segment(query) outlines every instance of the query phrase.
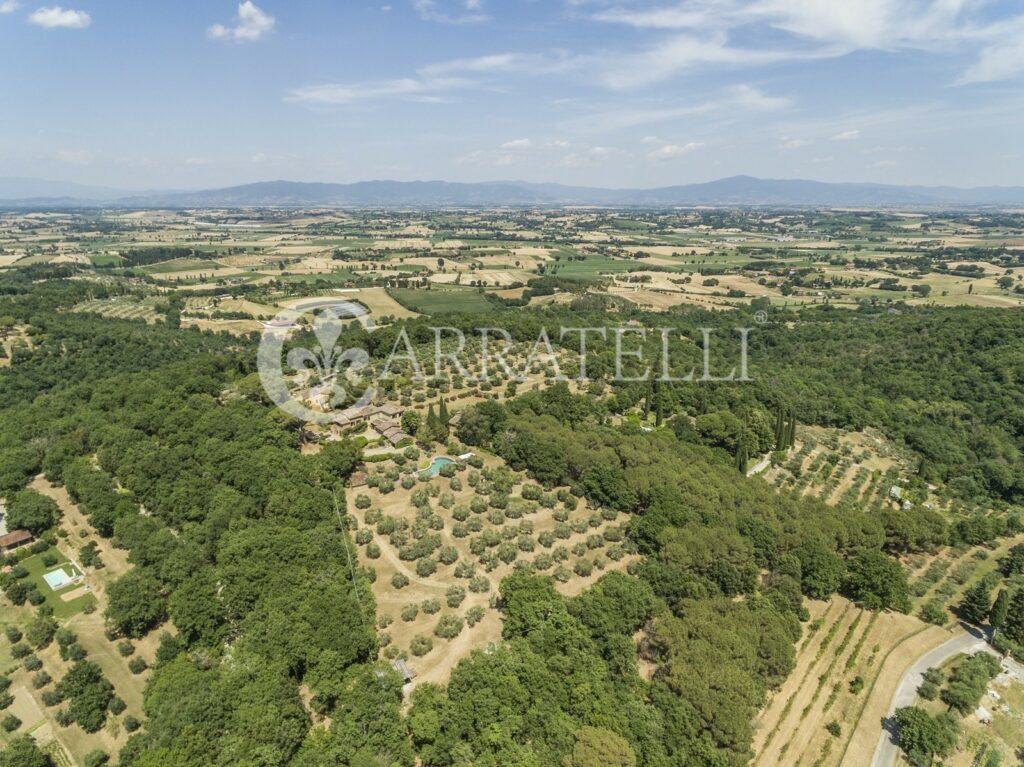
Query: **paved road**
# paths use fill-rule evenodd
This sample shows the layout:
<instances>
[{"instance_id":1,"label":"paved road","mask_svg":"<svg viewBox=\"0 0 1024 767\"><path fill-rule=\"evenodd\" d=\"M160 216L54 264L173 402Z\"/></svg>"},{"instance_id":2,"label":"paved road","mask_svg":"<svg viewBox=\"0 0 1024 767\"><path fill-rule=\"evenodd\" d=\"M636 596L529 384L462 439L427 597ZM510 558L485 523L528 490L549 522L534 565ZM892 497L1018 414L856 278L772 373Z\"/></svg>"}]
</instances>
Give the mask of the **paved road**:
<instances>
[{"instance_id":1,"label":"paved road","mask_svg":"<svg viewBox=\"0 0 1024 767\"><path fill-rule=\"evenodd\" d=\"M886 722L875 750L871 767L891 767L896 764L899 749L896 745L892 717L898 708L914 705L917 699L917 688L922 684L924 672L929 668L940 666L948 660L960 653L973 654L979 651L986 651L998 655L984 639L980 631L971 628L972 633L962 633L921 657L902 677L889 709Z\"/></svg>"},{"instance_id":2,"label":"paved road","mask_svg":"<svg viewBox=\"0 0 1024 767\"><path fill-rule=\"evenodd\" d=\"M762 472L770 465L771 461L770 455L766 456L754 466L747 471L747 476L753 476Z\"/></svg>"}]
</instances>

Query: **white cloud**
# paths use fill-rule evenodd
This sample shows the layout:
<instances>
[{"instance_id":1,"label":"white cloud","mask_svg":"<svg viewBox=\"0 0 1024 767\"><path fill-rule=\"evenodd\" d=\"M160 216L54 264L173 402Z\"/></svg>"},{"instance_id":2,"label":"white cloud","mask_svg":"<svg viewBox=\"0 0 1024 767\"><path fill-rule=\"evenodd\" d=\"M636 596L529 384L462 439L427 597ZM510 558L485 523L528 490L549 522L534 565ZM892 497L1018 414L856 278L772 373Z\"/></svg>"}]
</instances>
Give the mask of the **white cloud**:
<instances>
[{"instance_id":1,"label":"white cloud","mask_svg":"<svg viewBox=\"0 0 1024 767\"><path fill-rule=\"evenodd\" d=\"M836 134L831 137L831 140L836 141L849 141L858 139L860 135L860 130L847 130Z\"/></svg>"},{"instance_id":2,"label":"white cloud","mask_svg":"<svg viewBox=\"0 0 1024 767\"><path fill-rule=\"evenodd\" d=\"M287 101L326 105L342 105L398 97L414 97L421 98L435 91L442 91L467 86L470 81L454 78L437 78L433 79L413 78L399 79L358 84L328 84L302 87L292 90L286 98Z\"/></svg>"},{"instance_id":3,"label":"white cloud","mask_svg":"<svg viewBox=\"0 0 1024 767\"><path fill-rule=\"evenodd\" d=\"M12 13L20 7L19 3L15 0L3 0L0 4L0 14L5 14Z\"/></svg>"},{"instance_id":4,"label":"white cloud","mask_svg":"<svg viewBox=\"0 0 1024 767\"><path fill-rule=\"evenodd\" d=\"M801 148L810 144L809 140L797 138L783 138L779 148L783 150L792 150Z\"/></svg>"},{"instance_id":5,"label":"white cloud","mask_svg":"<svg viewBox=\"0 0 1024 767\"><path fill-rule=\"evenodd\" d=\"M439 62L421 67L414 76L389 80L351 83L332 83L302 87L291 90L286 98L287 101L323 104L347 104L391 98L403 98L436 103L440 101L439 92L468 88L481 85L481 78L510 73L525 73L534 74L560 66L559 61L528 54L504 53Z\"/></svg>"},{"instance_id":6,"label":"white cloud","mask_svg":"<svg viewBox=\"0 0 1024 767\"><path fill-rule=\"evenodd\" d=\"M781 50L756 50L730 47L724 34L716 33L705 36L676 35L660 42L639 53L607 56L603 62L599 62L604 71L602 79L605 85L617 90L627 90L663 81L682 72L711 65L731 67L758 66L800 57L813 57L819 53L799 54Z\"/></svg>"},{"instance_id":7,"label":"white cloud","mask_svg":"<svg viewBox=\"0 0 1024 767\"><path fill-rule=\"evenodd\" d=\"M515 160L511 155L500 155L496 160L494 164L500 167L504 167L509 166L513 164Z\"/></svg>"},{"instance_id":8,"label":"white cloud","mask_svg":"<svg viewBox=\"0 0 1024 767\"><path fill-rule=\"evenodd\" d=\"M657 160L664 160L682 157L696 151L705 145L701 142L691 142L682 145L672 144L666 144L658 149L653 151L648 154L649 158Z\"/></svg>"},{"instance_id":9,"label":"white cloud","mask_svg":"<svg viewBox=\"0 0 1024 767\"><path fill-rule=\"evenodd\" d=\"M413 0L412 3L414 8L423 20L451 24L467 24L488 21L489 17L482 12L483 6L482 0L462 0L462 2L441 2L437 0Z\"/></svg>"},{"instance_id":10,"label":"white cloud","mask_svg":"<svg viewBox=\"0 0 1024 767\"><path fill-rule=\"evenodd\" d=\"M533 142L528 138L521 138L508 141L500 145L499 149L506 150L530 149L533 145Z\"/></svg>"},{"instance_id":11,"label":"white cloud","mask_svg":"<svg viewBox=\"0 0 1024 767\"><path fill-rule=\"evenodd\" d=\"M220 24L216 24L208 28L207 33L210 38L217 39L232 40L236 42L248 42L260 40L272 31L276 22L275 18L269 15L259 8L250 0L245 0L239 4L235 25L230 27Z\"/></svg>"},{"instance_id":12,"label":"white cloud","mask_svg":"<svg viewBox=\"0 0 1024 767\"><path fill-rule=\"evenodd\" d=\"M86 11L66 9L58 6L40 8L29 15L29 23L48 29L62 28L79 29L87 28L91 23L91 16Z\"/></svg>"},{"instance_id":13,"label":"white cloud","mask_svg":"<svg viewBox=\"0 0 1024 767\"><path fill-rule=\"evenodd\" d=\"M808 56L837 57L859 50L916 50L941 54L972 53L979 57L956 82L963 84L1008 79L1024 70L1024 14L981 23L983 7L998 5L994 0L688 0L645 9L625 7L601 10L592 15L595 20L646 29L676 32L644 55L656 66L648 82L697 65L752 65L771 61L800 59ZM778 38L770 50L752 50L734 42L756 27L764 40L766 29ZM643 77L633 77L633 82L643 84Z\"/></svg>"},{"instance_id":14,"label":"white cloud","mask_svg":"<svg viewBox=\"0 0 1024 767\"><path fill-rule=\"evenodd\" d=\"M1007 79L1024 71L1024 25L1022 25L1016 35L1003 41L989 45L982 50L976 63L967 69L957 82L961 84L981 83Z\"/></svg>"},{"instance_id":15,"label":"white cloud","mask_svg":"<svg viewBox=\"0 0 1024 767\"><path fill-rule=\"evenodd\" d=\"M728 100L733 104L752 111L770 111L788 108L793 102L788 97L770 96L757 88L746 84L740 84L731 87L727 91Z\"/></svg>"}]
</instances>

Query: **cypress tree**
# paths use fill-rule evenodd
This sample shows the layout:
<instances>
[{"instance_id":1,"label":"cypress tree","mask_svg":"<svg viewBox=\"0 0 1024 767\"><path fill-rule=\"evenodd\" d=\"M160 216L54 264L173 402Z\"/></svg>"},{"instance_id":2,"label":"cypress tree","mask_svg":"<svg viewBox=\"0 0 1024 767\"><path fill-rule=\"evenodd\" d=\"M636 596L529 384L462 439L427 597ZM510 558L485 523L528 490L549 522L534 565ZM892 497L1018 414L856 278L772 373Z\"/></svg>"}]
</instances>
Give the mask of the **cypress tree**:
<instances>
[{"instance_id":1,"label":"cypress tree","mask_svg":"<svg viewBox=\"0 0 1024 767\"><path fill-rule=\"evenodd\" d=\"M736 461L736 467L740 472L745 473L749 457L747 447L745 441L742 440L738 443L735 457Z\"/></svg>"},{"instance_id":2,"label":"cypress tree","mask_svg":"<svg viewBox=\"0 0 1024 767\"><path fill-rule=\"evenodd\" d=\"M1010 600L1006 617L1002 630L1003 634L1013 642L1019 645L1024 645L1024 589L1020 589Z\"/></svg>"},{"instance_id":3,"label":"cypress tree","mask_svg":"<svg viewBox=\"0 0 1024 767\"><path fill-rule=\"evenodd\" d=\"M1007 589L1001 589L998 594L989 613L989 622L993 629L1000 629L1005 623L1008 612L1010 599Z\"/></svg>"}]
</instances>

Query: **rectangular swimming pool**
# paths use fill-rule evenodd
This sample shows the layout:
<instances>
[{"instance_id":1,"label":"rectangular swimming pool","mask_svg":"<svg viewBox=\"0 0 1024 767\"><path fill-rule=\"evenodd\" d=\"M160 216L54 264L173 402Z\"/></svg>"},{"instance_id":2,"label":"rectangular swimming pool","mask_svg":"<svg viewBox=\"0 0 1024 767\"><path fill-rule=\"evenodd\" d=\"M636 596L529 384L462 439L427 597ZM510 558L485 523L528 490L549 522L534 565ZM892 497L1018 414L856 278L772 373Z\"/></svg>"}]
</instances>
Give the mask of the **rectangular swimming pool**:
<instances>
[{"instance_id":1,"label":"rectangular swimming pool","mask_svg":"<svg viewBox=\"0 0 1024 767\"><path fill-rule=\"evenodd\" d=\"M82 575L72 566L66 566L54 570L42 576L51 589L55 591L59 590L75 582Z\"/></svg>"}]
</instances>

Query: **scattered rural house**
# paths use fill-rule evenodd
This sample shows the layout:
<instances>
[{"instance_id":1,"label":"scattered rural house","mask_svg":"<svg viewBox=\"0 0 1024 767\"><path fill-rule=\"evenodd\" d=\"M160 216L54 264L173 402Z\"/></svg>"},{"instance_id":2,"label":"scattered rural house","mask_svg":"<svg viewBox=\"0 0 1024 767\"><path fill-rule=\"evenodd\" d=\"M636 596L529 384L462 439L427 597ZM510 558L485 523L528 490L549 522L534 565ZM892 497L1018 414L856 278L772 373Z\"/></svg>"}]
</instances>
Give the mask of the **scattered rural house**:
<instances>
[{"instance_id":1,"label":"scattered rural house","mask_svg":"<svg viewBox=\"0 0 1024 767\"><path fill-rule=\"evenodd\" d=\"M391 664L393 669L403 676L405 682L408 683L412 681L415 677L415 673L407 664L403 659L395 659Z\"/></svg>"},{"instance_id":2,"label":"scattered rural house","mask_svg":"<svg viewBox=\"0 0 1024 767\"><path fill-rule=\"evenodd\" d=\"M380 406L349 407L336 414L334 418L335 422L342 426L346 426L367 421L377 416L385 416L389 418L393 418L401 415L403 409L390 403Z\"/></svg>"},{"instance_id":3,"label":"scattered rural house","mask_svg":"<svg viewBox=\"0 0 1024 767\"><path fill-rule=\"evenodd\" d=\"M330 409L333 386L331 383L327 383L311 389L307 398L307 402L313 406L325 410Z\"/></svg>"},{"instance_id":4,"label":"scattered rural house","mask_svg":"<svg viewBox=\"0 0 1024 767\"><path fill-rule=\"evenodd\" d=\"M24 545L26 545L34 540L34 536L28 530L16 530L0 537L0 554L7 554L12 552Z\"/></svg>"},{"instance_id":5,"label":"scattered rural house","mask_svg":"<svg viewBox=\"0 0 1024 767\"><path fill-rule=\"evenodd\" d=\"M897 485L893 485L889 491L889 497L893 499L898 500L902 497L902 488Z\"/></svg>"}]
</instances>

